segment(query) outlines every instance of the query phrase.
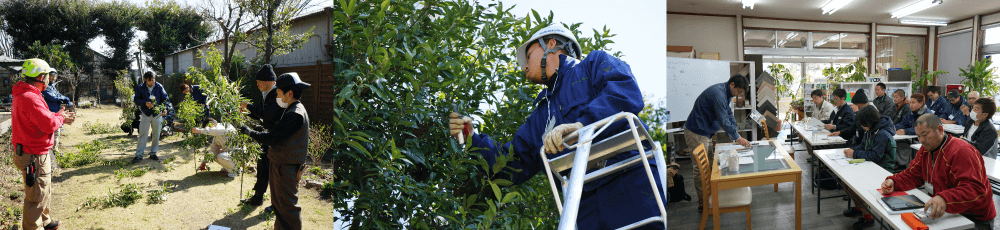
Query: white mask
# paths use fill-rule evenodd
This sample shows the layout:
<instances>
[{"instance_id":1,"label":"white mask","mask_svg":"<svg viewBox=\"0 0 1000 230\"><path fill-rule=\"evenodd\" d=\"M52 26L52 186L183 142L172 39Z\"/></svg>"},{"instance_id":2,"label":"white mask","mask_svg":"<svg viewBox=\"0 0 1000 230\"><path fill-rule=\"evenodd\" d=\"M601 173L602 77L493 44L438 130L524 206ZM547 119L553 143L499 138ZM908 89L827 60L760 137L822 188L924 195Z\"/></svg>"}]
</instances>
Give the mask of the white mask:
<instances>
[{"instance_id":1,"label":"white mask","mask_svg":"<svg viewBox=\"0 0 1000 230\"><path fill-rule=\"evenodd\" d=\"M276 101L281 108L287 108L289 105L289 103L287 103L283 102L283 98L276 98Z\"/></svg>"},{"instance_id":2,"label":"white mask","mask_svg":"<svg viewBox=\"0 0 1000 230\"><path fill-rule=\"evenodd\" d=\"M978 114L976 112L972 111L970 111L970 118L975 121L979 120L978 119Z\"/></svg>"}]
</instances>

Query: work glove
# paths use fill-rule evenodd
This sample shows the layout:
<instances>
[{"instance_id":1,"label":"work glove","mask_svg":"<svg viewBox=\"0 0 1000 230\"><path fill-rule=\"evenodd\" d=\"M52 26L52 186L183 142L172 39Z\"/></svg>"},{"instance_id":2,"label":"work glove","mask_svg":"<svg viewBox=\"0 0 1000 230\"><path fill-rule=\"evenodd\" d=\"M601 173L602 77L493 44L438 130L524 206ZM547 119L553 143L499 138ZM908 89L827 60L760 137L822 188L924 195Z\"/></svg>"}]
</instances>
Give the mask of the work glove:
<instances>
[{"instance_id":1,"label":"work glove","mask_svg":"<svg viewBox=\"0 0 1000 230\"><path fill-rule=\"evenodd\" d=\"M458 140L461 133L463 138L467 137L471 134L472 130L472 126L473 118L466 116L461 116L459 113L451 112L449 117L449 121L450 135ZM461 139L459 141L463 143L464 139Z\"/></svg>"},{"instance_id":2,"label":"work glove","mask_svg":"<svg viewBox=\"0 0 1000 230\"><path fill-rule=\"evenodd\" d=\"M564 136L573 132L583 127L583 123L577 122L576 123L564 124L559 125L554 128L549 132L543 135L543 142L546 153L550 154L554 154L559 152L565 149L565 146L562 145ZM578 140L574 139L568 142L567 144L573 144Z\"/></svg>"},{"instance_id":3,"label":"work glove","mask_svg":"<svg viewBox=\"0 0 1000 230\"><path fill-rule=\"evenodd\" d=\"M250 128L248 126L244 125L242 127L241 125L240 132L244 134L249 134L250 130Z\"/></svg>"}]
</instances>

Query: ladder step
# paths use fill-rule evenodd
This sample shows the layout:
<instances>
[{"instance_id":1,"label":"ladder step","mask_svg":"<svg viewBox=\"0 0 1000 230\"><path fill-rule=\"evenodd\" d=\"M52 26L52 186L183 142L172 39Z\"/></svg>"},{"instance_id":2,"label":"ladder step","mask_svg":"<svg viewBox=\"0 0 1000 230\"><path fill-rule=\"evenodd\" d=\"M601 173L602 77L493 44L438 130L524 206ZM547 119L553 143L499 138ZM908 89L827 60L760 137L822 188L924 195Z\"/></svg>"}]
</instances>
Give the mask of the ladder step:
<instances>
[{"instance_id":1,"label":"ladder step","mask_svg":"<svg viewBox=\"0 0 1000 230\"><path fill-rule=\"evenodd\" d=\"M642 156L638 155L629 158L618 162L595 171L589 173L585 175L584 180L584 184L589 183L590 181L598 179L617 171L625 169L639 163ZM655 156L652 150L646 152L646 159L652 158Z\"/></svg>"},{"instance_id":2,"label":"ladder step","mask_svg":"<svg viewBox=\"0 0 1000 230\"><path fill-rule=\"evenodd\" d=\"M614 156L620 153L639 149L634 142L634 138L630 130L620 133L596 143L592 144L589 157L587 162L601 161ZM550 160L549 163L553 172L560 172L572 168L576 152L574 151ZM641 142L648 140L648 136L640 135Z\"/></svg>"}]
</instances>

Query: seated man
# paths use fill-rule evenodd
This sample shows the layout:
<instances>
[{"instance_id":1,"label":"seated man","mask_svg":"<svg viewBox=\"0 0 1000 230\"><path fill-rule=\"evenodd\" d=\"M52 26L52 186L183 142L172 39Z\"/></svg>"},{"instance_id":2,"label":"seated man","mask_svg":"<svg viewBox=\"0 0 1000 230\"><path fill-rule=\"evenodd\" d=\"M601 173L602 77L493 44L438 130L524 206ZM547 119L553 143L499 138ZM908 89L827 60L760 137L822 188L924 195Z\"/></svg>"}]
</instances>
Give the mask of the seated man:
<instances>
[{"instance_id":1,"label":"seated man","mask_svg":"<svg viewBox=\"0 0 1000 230\"><path fill-rule=\"evenodd\" d=\"M910 116L910 112L911 110L908 105L909 101L906 96L906 92L902 90L896 90L892 95L893 105L883 112L882 115L890 117L892 120L893 124L898 124ZM891 132L895 133L895 128Z\"/></svg>"},{"instance_id":2,"label":"seated man","mask_svg":"<svg viewBox=\"0 0 1000 230\"><path fill-rule=\"evenodd\" d=\"M941 117L947 117L951 112L950 107L945 99L940 94L940 87L936 86L928 86L926 95L927 99L925 104L936 116Z\"/></svg>"},{"instance_id":3,"label":"seated man","mask_svg":"<svg viewBox=\"0 0 1000 230\"><path fill-rule=\"evenodd\" d=\"M829 123L833 114L836 110L835 106L825 99L825 96L822 90L812 90L811 95L812 101L816 106L812 113L812 117L825 123Z\"/></svg>"},{"instance_id":4,"label":"seated man","mask_svg":"<svg viewBox=\"0 0 1000 230\"><path fill-rule=\"evenodd\" d=\"M842 89L837 89L832 94L834 103L837 107L836 112L832 116L830 124L823 126L832 132L829 136L839 136L846 140L852 140L856 134L855 127L855 116L852 108L846 102L846 90Z\"/></svg>"},{"instance_id":5,"label":"seated man","mask_svg":"<svg viewBox=\"0 0 1000 230\"><path fill-rule=\"evenodd\" d=\"M983 156L987 156L995 159L997 154L997 132L990 119L996 111L996 104L991 99L983 98L979 98L974 104L972 111L970 113L970 120L966 122L963 137L967 141L974 146Z\"/></svg>"},{"instance_id":6,"label":"seated man","mask_svg":"<svg viewBox=\"0 0 1000 230\"><path fill-rule=\"evenodd\" d=\"M228 139L227 134L236 132L236 129L232 125L217 123L214 119L208 118L209 126L200 128L192 128L192 133L199 134L203 134L213 136L213 141L209 147L209 151L215 156L215 162L221 165L229 177L236 177L240 173L235 169L235 165L230 155L231 148L226 145ZM206 164L208 163L203 161L199 169L202 170L207 170Z\"/></svg>"},{"instance_id":7,"label":"seated man","mask_svg":"<svg viewBox=\"0 0 1000 230\"><path fill-rule=\"evenodd\" d=\"M992 191L985 171L983 158L977 153L975 148L967 142L956 139L945 133L938 117L932 114L925 114L917 119L916 131L922 146L918 151L915 159L910 163L910 167L901 172L886 178L881 187L884 194L889 194L895 191L905 191L913 189L925 184L929 184L932 198L926 202L924 210L930 213L929 217L933 219L939 218L947 212L960 214L972 221L977 229L992 229L993 220L996 216Z\"/></svg>"},{"instance_id":8,"label":"seated man","mask_svg":"<svg viewBox=\"0 0 1000 230\"><path fill-rule=\"evenodd\" d=\"M857 121L864 131L861 143L843 151L846 157L874 162L887 171L892 172L895 170L896 162L896 145L892 135L893 125L889 117L885 116L880 117L876 109L872 104L861 108L857 115ZM844 215L848 217L854 217L865 213L864 217L859 219L853 226L857 229L869 227L874 225L873 216L867 211L856 206L844 212ZM845 189L856 203L861 203L858 195Z\"/></svg>"},{"instance_id":9,"label":"seated man","mask_svg":"<svg viewBox=\"0 0 1000 230\"><path fill-rule=\"evenodd\" d=\"M863 136L864 132L861 128L859 123L857 119L857 113L862 108L866 106L871 105L868 100L868 98L862 89L858 89L855 94L853 98L851 98L852 105L851 106L852 110L855 111L855 120L853 129L855 133L853 136L853 140L845 138L850 146L859 145ZM881 112L876 108L876 112L880 114Z\"/></svg>"},{"instance_id":10,"label":"seated man","mask_svg":"<svg viewBox=\"0 0 1000 230\"><path fill-rule=\"evenodd\" d=\"M979 99L980 98L980 94L976 91L969 91L966 96L967 102L972 103L973 103Z\"/></svg>"},{"instance_id":11,"label":"seated man","mask_svg":"<svg viewBox=\"0 0 1000 230\"><path fill-rule=\"evenodd\" d=\"M896 134L899 135L917 135L914 129L915 121L917 118L924 114L934 114L934 111L927 108L925 104L925 96L920 93L914 93L910 98L909 108L910 108L909 116L905 117L901 122L895 125L896 129L897 129Z\"/></svg>"},{"instance_id":12,"label":"seated man","mask_svg":"<svg viewBox=\"0 0 1000 230\"><path fill-rule=\"evenodd\" d=\"M961 96L957 90L951 90L948 94L947 99L950 104L949 104L948 108L951 112L947 116L942 118L942 123L947 124L957 124L961 126L965 126L966 121L967 122L970 109L969 103L965 99L963 96Z\"/></svg>"}]
</instances>

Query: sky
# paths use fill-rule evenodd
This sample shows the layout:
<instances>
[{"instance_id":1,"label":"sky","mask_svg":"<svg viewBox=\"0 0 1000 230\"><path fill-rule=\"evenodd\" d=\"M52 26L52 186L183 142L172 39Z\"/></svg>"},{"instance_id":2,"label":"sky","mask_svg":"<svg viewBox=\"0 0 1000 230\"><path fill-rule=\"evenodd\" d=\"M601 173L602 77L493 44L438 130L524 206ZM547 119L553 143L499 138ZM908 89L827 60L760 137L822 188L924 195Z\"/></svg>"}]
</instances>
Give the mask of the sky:
<instances>
[{"instance_id":1,"label":"sky","mask_svg":"<svg viewBox=\"0 0 1000 230\"><path fill-rule=\"evenodd\" d=\"M614 1L608 0L508 0L502 1L505 6L515 6L511 12L519 17L530 15L533 8L541 16L547 16L549 11L553 12L554 16L553 20L567 24L582 23L580 30L583 36L591 37L593 28L599 31L605 26L616 36L610 39L616 43L607 45L612 51L620 51L625 55L621 59L629 64L643 94L650 95L657 100L666 98L666 56L665 52L666 42L666 0L630 0L626 1L618 0Z\"/></svg>"},{"instance_id":2,"label":"sky","mask_svg":"<svg viewBox=\"0 0 1000 230\"><path fill-rule=\"evenodd\" d=\"M99 36L91 41L88 45L93 49L100 52L110 53L112 50L105 42L103 36ZM334 0L312 0L311 5L313 6L303 11L304 12L310 12L314 10L322 9L324 7L332 7ZM193 6L200 11L201 5L208 1L223 2L223 0L172 0L177 2L182 6ZM138 31L135 38L132 42L133 45L130 49L129 53L134 53L139 51L138 45L140 41L146 39L146 33L142 31ZM145 6L147 0L125 0L127 1L140 6ZM132 62L132 68L137 68L136 63ZM107 2L108 0L100 0ZM148 58L143 57L144 60Z\"/></svg>"},{"instance_id":3,"label":"sky","mask_svg":"<svg viewBox=\"0 0 1000 230\"><path fill-rule=\"evenodd\" d=\"M503 2L506 7L515 6L511 12L520 17L528 16L533 8L544 17L551 10L554 14L554 20L568 24L580 22L583 36L592 36L592 29L600 29L606 25L616 36L610 39L616 43L607 45L613 51L622 51L625 56L621 59L630 65L643 94L652 96L653 101L666 98L666 57L665 53L666 41L666 0L630 0L626 1L598 0L507 0ZM98 37L90 43L91 47L99 51L109 50L102 37ZM334 4L335 0L314 0L315 8L320 8ZM208 0L175 0L184 5L198 6ZM146 33L140 31L132 43L136 44L129 53L137 52L137 43L146 37ZM144 0L127 0L137 4L145 4ZM494 1L482 1L486 4Z\"/></svg>"}]
</instances>

